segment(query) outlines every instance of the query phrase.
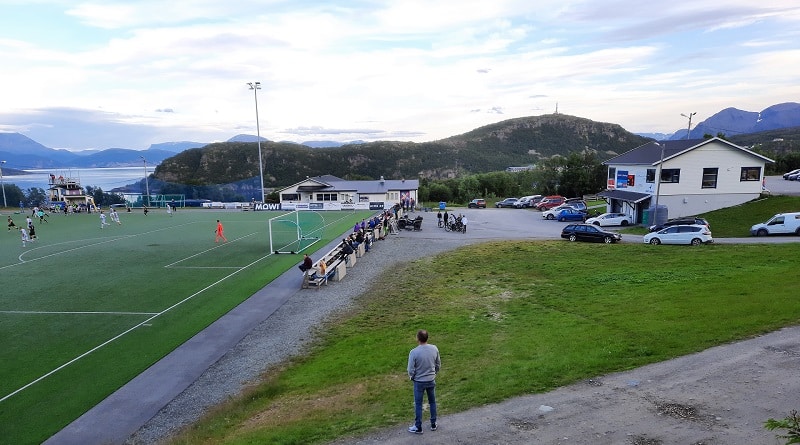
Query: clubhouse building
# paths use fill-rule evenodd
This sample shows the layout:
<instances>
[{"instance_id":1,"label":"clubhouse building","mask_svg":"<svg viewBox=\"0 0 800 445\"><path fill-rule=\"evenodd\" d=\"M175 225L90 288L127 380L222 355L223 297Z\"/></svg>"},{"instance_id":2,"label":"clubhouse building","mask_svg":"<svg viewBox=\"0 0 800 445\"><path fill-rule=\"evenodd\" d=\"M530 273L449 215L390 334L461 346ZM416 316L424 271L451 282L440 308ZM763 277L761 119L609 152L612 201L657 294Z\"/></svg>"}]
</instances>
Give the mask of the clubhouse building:
<instances>
[{"instance_id":1,"label":"clubhouse building","mask_svg":"<svg viewBox=\"0 0 800 445\"><path fill-rule=\"evenodd\" d=\"M279 190L280 208L284 210L341 210L360 209L380 210L390 208L396 204L400 204L411 201L418 202L419 181L402 179L398 180L387 180L382 177L378 180L346 180L330 175L322 175L305 180Z\"/></svg>"}]
</instances>

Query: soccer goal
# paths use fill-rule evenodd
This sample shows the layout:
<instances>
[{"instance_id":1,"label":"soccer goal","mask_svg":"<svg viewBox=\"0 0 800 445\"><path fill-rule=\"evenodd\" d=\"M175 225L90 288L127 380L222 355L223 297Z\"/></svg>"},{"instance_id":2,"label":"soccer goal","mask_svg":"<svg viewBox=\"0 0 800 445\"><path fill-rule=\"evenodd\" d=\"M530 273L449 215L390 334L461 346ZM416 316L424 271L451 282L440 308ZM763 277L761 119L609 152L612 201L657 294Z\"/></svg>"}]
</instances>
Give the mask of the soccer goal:
<instances>
[{"instance_id":1,"label":"soccer goal","mask_svg":"<svg viewBox=\"0 0 800 445\"><path fill-rule=\"evenodd\" d=\"M269 227L270 251L275 254L284 253L299 253L315 243L321 240L325 226L324 218L319 212L308 210L297 210L268 220Z\"/></svg>"}]
</instances>

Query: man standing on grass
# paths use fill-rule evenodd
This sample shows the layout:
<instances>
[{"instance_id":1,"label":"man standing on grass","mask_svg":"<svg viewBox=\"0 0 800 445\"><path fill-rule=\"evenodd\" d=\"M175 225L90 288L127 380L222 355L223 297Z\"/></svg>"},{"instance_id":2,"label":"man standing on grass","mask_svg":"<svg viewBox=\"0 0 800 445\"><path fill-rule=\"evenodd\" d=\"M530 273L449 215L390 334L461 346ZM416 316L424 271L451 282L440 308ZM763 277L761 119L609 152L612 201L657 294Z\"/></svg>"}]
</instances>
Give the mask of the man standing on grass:
<instances>
[{"instance_id":1,"label":"man standing on grass","mask_svg":"<svg viewBox=\"0 0 800 445\"><path fill-rule=\"evenodd\" d=\"M222 224L218 218L217 222L217 226L215 230L215 243L219 242L221 238L224 242L228 242L225 236L224 235L224 229Z\"/></svg>"},{"instance_id":2,"label":"man standing on grass","mask_svg":"<svg viewBox=\"0 0 800 445\"><path fill-rule=\"evenodd\" d=\"M417 337L418 346L409 352L407 372L414 385L413 390L415 406L415 424L408 429L409 433L422 434L422 410L423 394L427 394L430 411L430 429L434 432L437 428L437 407L435 395L435 378L440 369L441 363L438 347L428 344L428 332L424 330L418 330Z\"/></svg>"},{"instance_id":3,"label":"man standing on grass","mask_svg":"<svg viewBox=\"0 0 800 445\"><path fill-rule=\"evenodd\" d=\"M100 228L102 229L105 227L103 226L109 225L106 221L106 215L105 215L103 210L101 210L100 213Z\"/></svg>"}]
</instances>

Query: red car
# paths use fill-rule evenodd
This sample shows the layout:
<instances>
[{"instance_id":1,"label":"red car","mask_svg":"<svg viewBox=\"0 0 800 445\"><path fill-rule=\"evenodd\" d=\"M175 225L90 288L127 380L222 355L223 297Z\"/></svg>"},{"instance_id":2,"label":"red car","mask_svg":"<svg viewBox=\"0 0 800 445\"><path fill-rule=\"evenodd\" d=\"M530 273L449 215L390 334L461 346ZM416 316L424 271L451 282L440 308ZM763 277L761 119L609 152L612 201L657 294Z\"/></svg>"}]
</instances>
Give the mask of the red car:
<instances>
[{"instance_id":1,"label":"red car","mask_svg":"<svg viewBox=\"0 0 800 445\"><path fill-rule=\"evenodd\" d=\"M565 203L566 199L562 196L558 195L551 195L553 196L548 196L541 200L535 207L539 210L547 210Z\"/></svg>"}]
</instances>

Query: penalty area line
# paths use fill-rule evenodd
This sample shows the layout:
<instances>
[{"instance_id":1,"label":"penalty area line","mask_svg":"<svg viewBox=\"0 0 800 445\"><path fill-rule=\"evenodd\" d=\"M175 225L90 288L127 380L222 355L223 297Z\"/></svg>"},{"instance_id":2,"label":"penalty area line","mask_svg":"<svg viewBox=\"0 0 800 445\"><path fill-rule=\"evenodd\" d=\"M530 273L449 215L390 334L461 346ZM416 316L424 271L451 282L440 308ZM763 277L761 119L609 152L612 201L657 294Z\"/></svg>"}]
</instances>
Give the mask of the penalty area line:
<instances>
[{"instance_id":1,"label":"penalty area line","mask_svg":"<svg viewBox=\"0 0 800 445\"><path fill-rule=\"evenodd\" d=\"M54 374L119 339L131 332L143 326L149 326L151 322L160 316L176 308L195 297L234 276L240 272L261 261L274 254L270 253L255 260L246 266L227 275L214 282L158 313L154 314L143 321L135 325L72 359L39 377L6 395L0 398L0 403L27 389Z\"/></svg>"}]
</instances>

